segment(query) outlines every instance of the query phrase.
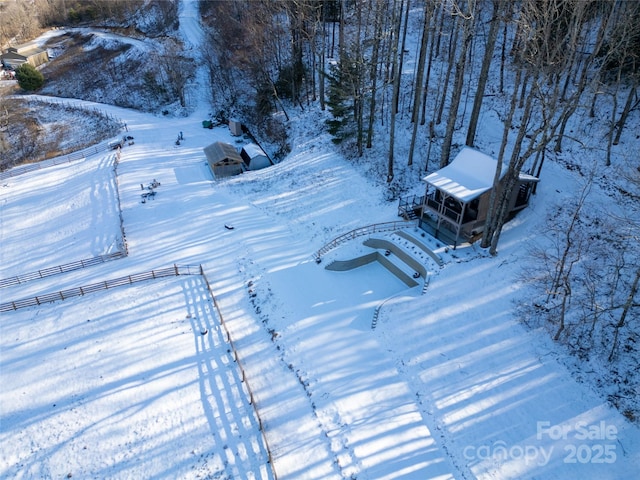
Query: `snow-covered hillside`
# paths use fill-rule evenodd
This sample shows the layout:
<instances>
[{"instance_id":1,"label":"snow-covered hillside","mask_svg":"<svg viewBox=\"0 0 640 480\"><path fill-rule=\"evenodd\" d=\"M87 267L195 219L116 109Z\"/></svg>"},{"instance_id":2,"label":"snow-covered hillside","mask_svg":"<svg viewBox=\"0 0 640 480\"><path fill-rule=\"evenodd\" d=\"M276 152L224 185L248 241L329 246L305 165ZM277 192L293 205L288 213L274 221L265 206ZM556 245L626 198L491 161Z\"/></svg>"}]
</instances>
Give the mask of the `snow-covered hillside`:
<instances>
[{"instance_id":1,"label":"snow-covered hillside","mask_svg":"<svg viewBox=\"0 0 640 480\"><path fill-rule=\"evenodd\" d=\"M171 118L100 104L100 108L126 123L132 142L123 147L119 160L114 151L8 178L0 187L0 280L125 249L125 258L0 288L3 303L174 267L181 275L155 279L2 313L0 320L0 476L4 478L185 478L372 479L633 478L640 464L640 430L609 404L587 375L581 384L567 366L572 363L542 330L528 329L519 323L518 305L530 301L527 285L519 281L552 205L575 196L583 181L576 171L548 161L532 205L506 226L496 258L474 245L451 250L407 223L401 230L443 258L441 267L412 243L386 231L355 237L331 250L317 264L314 253L340 234L367 225L398 221L396 203L364 167L345 159L318 126L318 113L295 111L289 123L292 151L283 162L269 168L216 182L206 164L203 148L217 140L240 146L249 138L232 136L226 127L202 129L210 111L204 71L198 70L192 85L193 112L185 118ZM377 262L345 272L325 269L333 260L349 260L376 250L362 244L368 237L390 241L411 253L429 274L411 289ZM184 1L180 9L184 39L195 45L201 37L193 1ZM420 190L419 171L406 170L406 180ZM484 125L486 144L496 118L487 112ZM597 187L593 195L600 204L612 198ZM156 180L155 197L142 197ZM92 109L95 104L62 100ZM179 131L185 139L176 146Z\"/></svg>"}]
</instances>

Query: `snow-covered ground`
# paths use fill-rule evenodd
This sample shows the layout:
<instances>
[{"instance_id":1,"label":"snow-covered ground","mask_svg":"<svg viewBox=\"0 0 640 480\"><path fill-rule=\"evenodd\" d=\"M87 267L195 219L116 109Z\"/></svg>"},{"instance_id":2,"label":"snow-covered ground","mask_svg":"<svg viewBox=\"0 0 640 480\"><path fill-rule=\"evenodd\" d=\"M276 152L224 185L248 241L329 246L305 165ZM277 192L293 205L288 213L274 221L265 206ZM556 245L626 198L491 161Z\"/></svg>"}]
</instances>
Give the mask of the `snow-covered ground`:
<instances>
[{"instance_id":1,"label":"snow-covered ground","mask_svg":"<svg viewBox=\"0 0 640 480\"><path fill-rule=\"evenodd\" d=\"M278 478L543 478L625 478L639 463L639 431L585 386L577 383L555 360L554 348L521 327L512 314L521 244L540 220L545 196L571 181L568 172L550 164L534 204L506 229L498 258L487 258L473 248L445 251L432 242L445 261L443 269L427 261L431 279L425 296L420 285L411 290L377 263L342 273L323 268L333 259L350 259L367 250L359 237L328 253L318 266L312 254L336 235L367 224L396 220L396 208L330 147L323 135L298 142L286 162L222 182L213 181L201 149L216 140L236 142L226 128L202 129L200 116L170 120L102 105L125 122L136 143L124 147L117 171L118 192L114 193L113 152L11 178L1 188L3 278L110 252L119 235L116 193L120 195L128 258L3 289L3 301L79 286L174 265L202 265L230 331L262 419ZM70 473L83 477L189 477L204 472L238 478L271 477L256 419L200 275L154 281L2 314L2 477L56 477ZM141 203L142 188L155 179L160 182L155 199ZM387 298L375 330L370 328L375 308ZM182 130L186 140L176 147L175 136ZM582 439L584 428L595 428L590 438Z\"/></svg>"},{"instance_id":2,"label":"snow-covered ground","mask_svg":"<svg viewBox=\"0 0 640 480\"><path fill-rule=\"evenodd\" d=\"M514 299L520 298L516 279L528 251L522 247L546 218L545 206L575 182L570 172L549 162L532 205L505 228L498 257L488 257L476 247L446 250L408 225L407 233L421 239L444 258L443 268L425 258L430 280L425 295L422 281L411 289L376 262L344 273L324 269L333 259L347 260L371 251L358 237L329 252L318 265L313 253L341 233L369 224L398 220L395 202L386 202L382 193L332 148L328 135L310 133L304 117L292 118L293 151L281 164L224 181L212 179L202 148L218 140L241 146L226 128L202 129L201 122L209 115L205 96L200 95L197 112L186 118L167 118L99 105L125 122L135 144L124 146L115 176L113 151L10 178L0 186L1 278L111 252L121 239L117 202L119 197L128 257L0 290L2 302L71 288L176 265L191 265L195 274L154 280L1 314L0 323L0 478L265 478L287 479L564 478L614 479L635 477L640 463L640 432L585 384L577 383L559 361L554 345L519 325L514 314ZM141 203L142 188L154 180L160 182L155 198ZM195 2L184 2L180 13L185 25L192 15ZM193 88L202 93L205 75L197 75ZM388 232L371 236L404 243ZM206 286L208 280L227 329ZM376 329L371 328L375 311L381 304ZM174 141L181 130L186 138L178 147ZM184 37L195 41L194 25ZM226 328L239 355L236 360Z\"/></svg>"}]
</instances>

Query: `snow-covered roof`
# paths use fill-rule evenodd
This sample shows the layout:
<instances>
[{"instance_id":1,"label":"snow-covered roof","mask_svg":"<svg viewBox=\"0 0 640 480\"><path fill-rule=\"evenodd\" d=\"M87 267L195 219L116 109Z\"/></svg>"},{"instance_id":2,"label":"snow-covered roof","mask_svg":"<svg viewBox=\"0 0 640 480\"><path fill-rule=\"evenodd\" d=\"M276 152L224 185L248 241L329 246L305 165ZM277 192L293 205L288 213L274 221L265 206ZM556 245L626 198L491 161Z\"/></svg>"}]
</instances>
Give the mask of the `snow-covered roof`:
<instances>
[{"instance_id":1,"label":"snow-covered roof","mask_svg":"<svg viewBox=\"0 0 640 480\"><path fill-rule=\"evenodd\" d=\"M469 147L464 147L452 161L449 165L427 176L423 180L461 201L466 202L472 200L488 190L492 187L497 164L497 160L488 155ZM503 165L501 177L505 174L507 168Z\"/></svg>"},{"instance_id":2,"label":"snow-covered roof","mask_svg":"<svg viewBox=\"0 0 640 480\"><path fill-rule=\"evenodd\" d=\"M534 176L530 174L524 173L520 172L522 173L519 173L519 179L520 181L531 182L539 182L540 180L539 178Z\"/></svg>"},{"instance_id":3,"label":"snow-covered roof","mask_svg":"<svg viewBox=\"0 0 640 480\"><path fill-rule=\"evenodd\" d=\"M249 143L243 147L243 149L247 155L251 158L254 158L258 156L266 156L266 154L257 144L253 143Z\"/></svg>"}]
</instances>

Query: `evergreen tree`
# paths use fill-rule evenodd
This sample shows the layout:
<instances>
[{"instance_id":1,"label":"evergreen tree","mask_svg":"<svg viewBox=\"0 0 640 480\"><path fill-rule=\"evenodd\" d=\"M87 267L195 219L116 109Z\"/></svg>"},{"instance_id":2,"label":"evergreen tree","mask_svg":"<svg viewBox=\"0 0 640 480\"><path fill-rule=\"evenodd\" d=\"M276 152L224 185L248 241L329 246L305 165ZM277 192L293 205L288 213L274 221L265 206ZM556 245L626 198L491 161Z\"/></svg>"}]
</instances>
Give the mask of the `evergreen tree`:
<instances>
[{"instance_id":1,"label":"evergreen tree","mask_svg":"<svg viewBox=\"0 0 640 480\"><path fill-rule=\"evenodd\" d=\"M40 89L44 83L44 75L29 63L25 63L16 69L16 78L20 87L27 91L34 91Z\"/></svg>"},{"instance_id":2,"label":"evergreen tree","mask_svg":"<svg viewBox=\"0 0 640 480\"><path fill-rule=\"evenodd\" d=\"M328 81L328 92L327 105L331 113L333 118L326 121L329 133L333 136L332 140L335 144L339 144L346 140L355 136L356 132L356 126L354 118L354 107L353 102L350 102L351 95L345 89L344 70L338 66L334 66L331 70L331 74L327 75Z\"/></svg>"}]
</instances>

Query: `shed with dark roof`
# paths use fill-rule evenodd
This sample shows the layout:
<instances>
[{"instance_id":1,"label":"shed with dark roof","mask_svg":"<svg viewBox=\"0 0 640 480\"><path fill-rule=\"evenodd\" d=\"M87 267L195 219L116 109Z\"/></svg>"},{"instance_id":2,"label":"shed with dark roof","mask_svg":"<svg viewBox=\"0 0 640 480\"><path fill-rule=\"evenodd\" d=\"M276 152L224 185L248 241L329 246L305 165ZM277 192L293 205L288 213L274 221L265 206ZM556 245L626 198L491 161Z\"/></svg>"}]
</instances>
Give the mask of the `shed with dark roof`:
<instances>
[{"instance_id":1,"label":"shed with dark roof","mask_svg":"<svg viewBox=\"0 0 640 480\"><path fill-rule=\"evenodd\" d=\"M244 164L242 158L234 146L230 144L222 142L216 142L204 148L204 152L207 158L208 165L216 178L222 178L237 175L244 171Z\"/></svg>"}]
</instances>

